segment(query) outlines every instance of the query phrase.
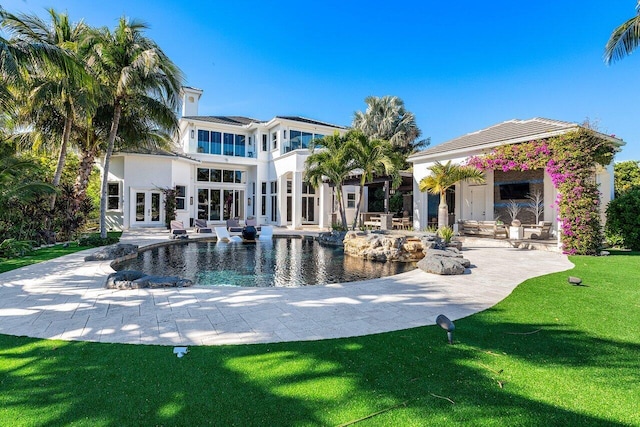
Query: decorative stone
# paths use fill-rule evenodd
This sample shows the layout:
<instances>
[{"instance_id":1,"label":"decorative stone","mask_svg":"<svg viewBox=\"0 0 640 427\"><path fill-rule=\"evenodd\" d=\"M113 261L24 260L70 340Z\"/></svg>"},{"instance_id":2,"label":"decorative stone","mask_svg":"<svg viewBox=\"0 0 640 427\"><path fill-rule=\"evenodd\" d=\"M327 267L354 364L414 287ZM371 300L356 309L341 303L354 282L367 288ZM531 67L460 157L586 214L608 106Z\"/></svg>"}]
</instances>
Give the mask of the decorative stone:
<instances>
[{"instance_id":1,"label":"decorative stone","mask_svg":"<svg viewBox=\"0 0 640 427\"><path fill-rule=\"evenodd\" d=\"M343 246L343 242L347 233L346 231L333 231L329 232L321 233L317 238L317 240L320 244L330 246L337 246L335 247ZM355 238L356 236L351 237Z\"/></svg>"},{"instance_id":2,"label":"decorative stone","mask_svg":"<svg viewBox=\"0 0 640 427\"><path fill-rule=\"evenodd\" d=\"M188 287L193 285L192 281L178 277L174 276L145 276L140 278L133 281L131 285L140 288L154 288L177 287Z\"/></svg>"},{"instance_id":3,"label":"decorative stone","mask_svg":"<svg viewBox=\"0 0 640 427\"><path fill-rule=\"evenodd\" d=\"M133 270L121 270L123 271L118 271L109 275L107 279L106 286L109 289L133 289L131 282L145 276L144 272Z\"/></svg>"},{"instance_id":4,"label":"decorative stone","mask_svg":"<svg viewBox=\"0 0 640 427\"><path fill-rule=\"evenodd\" d=\"M430 273L442 275L459 275L464 274L465 268L460 259L446 256L428 256L417 263L417 266L424 271Z\"/></svg>"},{"instance_id":5,"label":"decorative stone","mask_svg":"<svg viewBox=\"0 0 640 427\"><path fill-rule=\"evenodd\" d=\"M130 255L137 255L138 251L138 245L118 243L114 245L105 246L101 248L92 254L85 257L84 260L87 261L97 261L112 260Z\"/></svg>"}]
</instances>

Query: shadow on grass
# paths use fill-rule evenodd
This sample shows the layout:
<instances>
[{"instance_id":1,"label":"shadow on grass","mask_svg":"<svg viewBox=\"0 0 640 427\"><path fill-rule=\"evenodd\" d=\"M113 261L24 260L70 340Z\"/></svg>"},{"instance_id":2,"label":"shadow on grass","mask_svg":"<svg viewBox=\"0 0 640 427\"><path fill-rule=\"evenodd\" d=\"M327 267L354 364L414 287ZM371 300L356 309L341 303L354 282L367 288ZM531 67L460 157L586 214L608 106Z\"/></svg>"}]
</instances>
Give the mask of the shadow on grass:
<instances>
[{"instance_id":1,"label":"shadow on grass","mask_svg":"<svg viewBox=\"0 0 640 427\"><path fill-rule=\"evenodd\" d=\"M279 425L339 425L373 415L357 425L516 425L537 426L560 425L631 425L640 423L637 412L640 339L637 335L638 311L629 308L639 300L633 258L614 257L599 259L572 257L577 269L531 280L517 288L507 300L487 311L456 322L456 345L447 345L445 331L433 326L349 339L243 346L195 347L182 359L175 358L170 347L58 342L0 335L0 424L23 425ZM580 289L566 284L566 275L579 275L591 285Z\"/></svg>"}]
</instances>

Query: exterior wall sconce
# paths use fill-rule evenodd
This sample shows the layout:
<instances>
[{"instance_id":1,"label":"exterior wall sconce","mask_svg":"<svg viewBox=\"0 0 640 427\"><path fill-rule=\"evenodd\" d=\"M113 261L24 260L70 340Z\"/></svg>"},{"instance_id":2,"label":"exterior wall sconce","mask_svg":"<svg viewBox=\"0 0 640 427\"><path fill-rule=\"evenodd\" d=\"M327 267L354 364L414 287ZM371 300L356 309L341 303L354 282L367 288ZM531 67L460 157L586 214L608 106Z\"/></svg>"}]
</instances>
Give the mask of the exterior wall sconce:
<instances>
[{"instance_id":1,"label":"exterior wall sconce","mask_svg":"<svg viewBox=\"0 0 640 427\"><path fill-rule=\"evenodd\" d=\"M248 200L248 204L247 202L248 206L251 206L252 202L252 200L249 196Z\"/></svg>"},{"instance_id":2,"label":"exterior wall sconce","mask_svg":"<svg viewBox=\"0 0 640 427\"><path fill-rule=\"evenodd\" d=\"M194 129L191 129L191 139L194 139L195 135L195 133Z\"/></svg>"},{"instance_id":3,"label":"exterior wall sconce","mask_svg":"<svg viewBox=\"0 0 640 427\"><path fill-rule=\"evenodd\" d=\"M192 195L190 198L190 205L193 205L194 199Z\"/></svg>"}]
</instances>

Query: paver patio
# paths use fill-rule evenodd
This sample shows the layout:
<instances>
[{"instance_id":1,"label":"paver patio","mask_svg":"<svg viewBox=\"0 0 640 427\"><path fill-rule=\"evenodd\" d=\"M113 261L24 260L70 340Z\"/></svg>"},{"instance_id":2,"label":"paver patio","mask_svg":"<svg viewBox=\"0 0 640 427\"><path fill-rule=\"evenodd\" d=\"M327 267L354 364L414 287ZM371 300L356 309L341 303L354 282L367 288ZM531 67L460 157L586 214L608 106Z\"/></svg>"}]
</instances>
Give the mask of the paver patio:
<instances>
[{"instance_id":1,"label":"paver patio","mask_svg":"<svg viewBox=\"0 0 640 427\"><path fill-rule=\"evenodd\" d=\"M83 258L96 248L0 274L0 333L40 338L118 343L176 345L212 345L314 340L364 335L434 324L437 314L445 314L454 321L490 307L508 296L517 285L528 278L573 268L566 256L553 252L491 246L491 242L478 240L465 245L465 257L472 261L471 273L458 276L436 276L417 270L390 277L359 282L297 288L250 288L202 287L160 289L114 290L103 288L107 277L112 271L109 262L84 262ZM141 230L124 234L122 241L144 246L168 240L166 231Z\"/></svg>"}]
</instances>

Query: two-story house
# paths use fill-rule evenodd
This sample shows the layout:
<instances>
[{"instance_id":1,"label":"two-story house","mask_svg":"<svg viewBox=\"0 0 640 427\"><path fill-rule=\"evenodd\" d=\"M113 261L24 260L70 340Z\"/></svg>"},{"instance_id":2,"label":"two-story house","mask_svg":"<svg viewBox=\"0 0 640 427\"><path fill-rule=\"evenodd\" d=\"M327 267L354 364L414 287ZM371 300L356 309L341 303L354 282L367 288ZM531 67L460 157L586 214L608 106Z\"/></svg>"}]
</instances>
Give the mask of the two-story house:
<instances>
[{"instance_id":1,"label":"two-story house","mask_svg":"<svg viewBox=\"0 0 640 427\"><path fill-rule=\"evenodd\" d=\"M333 193L327 184L317 189L304 183L303 177L309 145L313 139L339 132L346 132L344 127L296 116L277 116L268 121L236 116L201 116L198 112L198 104L203 91L185 86L182 92L182 109L175 149L171 152L119 152L113 154L109 172L108 205L108 220L111 228L163 226L165 222L164 199L162 189L175 188L177 196L177 218L187 226L196 218L205 219L210 225L223 224L229 218L238 217L242 220L254 215L260 223L295 228L310 225L322 228L329 227L334 204Z\"/></svg>"}]
</instances>

